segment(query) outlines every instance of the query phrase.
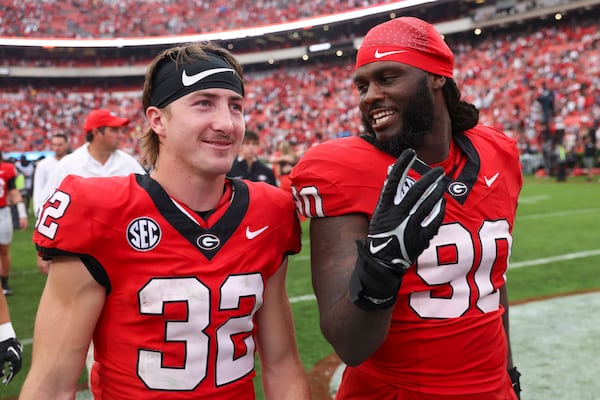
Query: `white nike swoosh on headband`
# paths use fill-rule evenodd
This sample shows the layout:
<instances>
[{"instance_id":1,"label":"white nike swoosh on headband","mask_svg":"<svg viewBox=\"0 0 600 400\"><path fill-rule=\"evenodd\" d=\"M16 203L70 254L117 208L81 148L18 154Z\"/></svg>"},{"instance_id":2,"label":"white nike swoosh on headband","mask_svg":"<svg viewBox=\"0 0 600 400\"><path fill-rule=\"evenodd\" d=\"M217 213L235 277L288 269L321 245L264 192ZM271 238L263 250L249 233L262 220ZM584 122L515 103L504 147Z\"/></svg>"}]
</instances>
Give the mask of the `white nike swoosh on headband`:
<instances>
[{"instance_id":1,"label":"white nike swoosh on headband","mask_svg":"<svg viewBox=\"0 0 600 400\"><path fill-rule=\"evenodd\" d=\"M198 82L207 77L218 73L225 72L231 72L235 73L234 69L228 68L214 68L216 69L211 69L189 76L187 74L185 70L183 70L182 77L182 84L185 86L190 86Z\"/></svg>"},{"instance_id":2,"label":"white nike swoosh on headband","mask_svg":"<svg viewBox=\"0 0 600 400\"><path fill-rule=\"evenodd\" d=\"M383 52L379 53L379 49L376 49L374 56L377 59L385 57L391 55L395 54L404 53L406 52L406 50L402 50Z\"/></svg>"}]
</instances>

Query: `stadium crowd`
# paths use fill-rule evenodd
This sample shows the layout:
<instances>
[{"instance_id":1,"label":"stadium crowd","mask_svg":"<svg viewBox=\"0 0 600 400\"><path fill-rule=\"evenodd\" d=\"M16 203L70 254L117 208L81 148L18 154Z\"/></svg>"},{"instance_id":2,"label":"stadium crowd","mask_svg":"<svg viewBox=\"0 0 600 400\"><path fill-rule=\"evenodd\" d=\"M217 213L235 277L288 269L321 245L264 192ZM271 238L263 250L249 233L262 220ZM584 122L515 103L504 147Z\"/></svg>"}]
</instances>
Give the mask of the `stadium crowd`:
<instances>
[{"instance_id":1,"label":"stadium crowd","mask_svg":"<svg viewBox=\"0 0 600 400\"><path fill-rule=\"evenodd\" d=\"M236 29L294 21L311 17L338 13L363 7L391 2L391 0L349 0L341 1L333 0L317 1L290 0L286 1L262 0L250 2L241 0L230 1L216 0L186 0L182 1L166 0L147 1L143 0L122 1L108 0L90 2L73 0L68 1L56 0L32 1L12 0L0 5L0 36L80 38L163 36L167 31L171 35L193 34ZM197 15L202 15L201 21Z\"/></svg>"},{"instance_id":2,"label":"stadium crowd","mask_svg":"<svg viewBox=\"0 0 600 400\"><path fill-rule=\"evenodd\" d=\"M456 53L455 78L464 88L463 97L481 108L481 122L497 127L518 138L524 153L540 153L556 132L560 132L569 153L582 153L583 135L598 127L600 119L600 25L594 17L572 23L550 23L543 29L524 29L522 33L494 33L484 39L448 39ZM248 74L246 114L248 128L260 133L263 157L268 158L282 141L297 143L302 150L322 137L326 139L360 133L362 127L356 105L357 98L350 81L353 66L350 60L336 63L312 63L296 68L280 67ZM140 93L128 87L113 88L57 87L42 88L29 86L13 91L0 91L0 110L4 117L0 124L0 140L3 151L43 151L48 149L52 134L60 132L68 134L73 148L84 143L84 136L80 128L85 115L91 108L105 108L117 110L131 119L131 134L123 149L133 154L138 154L137 136L146 129L139 110ZM539 98L544 87L554 95L552 119L545 123Z\"/></svg>"}]
</instances>

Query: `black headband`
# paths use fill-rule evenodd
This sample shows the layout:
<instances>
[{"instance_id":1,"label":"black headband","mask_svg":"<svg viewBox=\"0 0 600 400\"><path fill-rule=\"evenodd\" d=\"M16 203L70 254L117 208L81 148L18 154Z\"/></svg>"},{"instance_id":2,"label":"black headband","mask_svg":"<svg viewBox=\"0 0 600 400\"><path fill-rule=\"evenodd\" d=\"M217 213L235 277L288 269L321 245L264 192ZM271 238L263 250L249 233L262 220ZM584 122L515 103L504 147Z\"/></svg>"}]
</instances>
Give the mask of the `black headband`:
<instances>
[{"instance_id":1,"label":"black headband","mask_svg":"<svg viewBox=\"0 0 600 400\"><path fill-rule=\"evenodd\" d=\"M240 77L228 62L223 58L211 52L206 52L208 59L195 58L178 66L175 61L166 57L157 68L152 79L152 91L150 105L162 108L174 101L188 94L199 90L215 88L229 89L244 97L244 86Z\"/></svg>"}]
</instances>

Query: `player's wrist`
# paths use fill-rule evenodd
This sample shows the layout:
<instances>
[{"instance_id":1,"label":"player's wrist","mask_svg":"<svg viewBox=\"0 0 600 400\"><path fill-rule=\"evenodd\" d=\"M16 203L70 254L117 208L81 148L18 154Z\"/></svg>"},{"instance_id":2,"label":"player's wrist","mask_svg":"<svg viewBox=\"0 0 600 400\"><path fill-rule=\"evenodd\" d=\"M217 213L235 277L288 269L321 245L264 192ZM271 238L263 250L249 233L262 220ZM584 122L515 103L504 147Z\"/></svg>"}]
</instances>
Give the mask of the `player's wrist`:
<instances>
[{"instance_id":1,"label":"player's wrist","mask_svg":"<svg viewBox=\"0 0 600 400\"><path fill-rule=\"evenodd\" d=\"M357 241L358 256L355 268L351 278L349 291L351 302L361 308L367 310L384 309L392 307L396 302L398 291L400 287L403 275L383 264L372 256L362 242Z\"/></svg>"},{"instance_id":2,"label":"player's wrist","mask_svg":"<svg viewBox=\"0 0 600 400\"><path fill-rule=\"evenodd\" d=\"M16 338L16 334L13 327L11 321L0 324L0 342L2 342L11 338Z\"/></svg>"},{"instance_id":3,"label":"player's wrist","mask_svg":"<svg viewBox=\"0 0 600 400\"><path fill-rule=\"evenodd\" d=\"M25 206L26 205L22 202L18 202L20 203L16 203L16 205L18 216L20 219L25 218L27 218L27 212Z\"/></svg>"}]
</instances>

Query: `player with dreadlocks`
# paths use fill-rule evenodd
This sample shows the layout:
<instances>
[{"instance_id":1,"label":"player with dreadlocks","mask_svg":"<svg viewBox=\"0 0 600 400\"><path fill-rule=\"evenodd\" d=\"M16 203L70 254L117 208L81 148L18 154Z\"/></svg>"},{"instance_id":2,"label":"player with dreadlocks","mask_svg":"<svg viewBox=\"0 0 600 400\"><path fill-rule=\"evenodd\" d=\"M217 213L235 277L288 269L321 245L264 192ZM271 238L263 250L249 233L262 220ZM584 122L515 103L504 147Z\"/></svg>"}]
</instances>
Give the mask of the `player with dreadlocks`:
<instances>
[{"instance_id":1,"label":"player with dreadlocks","mask_svg":"<svg viewBox=\"0 0 600 400\"><path fill-rule=\"evenodd\" d=\"M310 227L312 274L323 334L347 366L336 399L389 400L515 400L519 394L518 371L514 368L509 344L508 311L505 275L511 250L513 223L522 182L519 155L514 141L496 129L478 124L478 109L463 101L453 77L454 55L434 26L417 18L401 17L373 27L367 34L358 51L353 78L367 135L332 140L308 150L290 175L299 212L312 219Z\"/></svg>"}]
</instances>

